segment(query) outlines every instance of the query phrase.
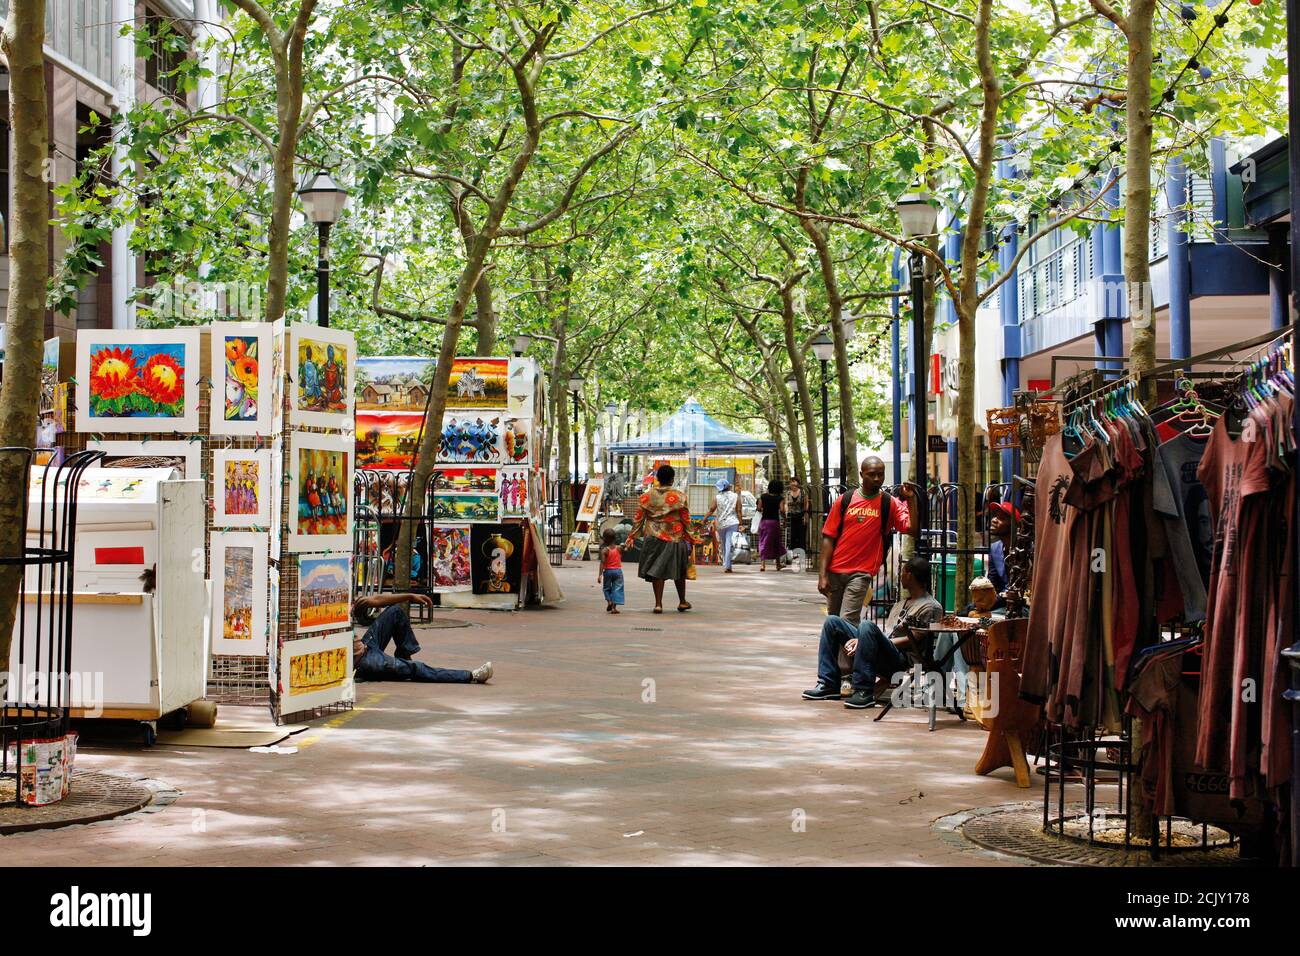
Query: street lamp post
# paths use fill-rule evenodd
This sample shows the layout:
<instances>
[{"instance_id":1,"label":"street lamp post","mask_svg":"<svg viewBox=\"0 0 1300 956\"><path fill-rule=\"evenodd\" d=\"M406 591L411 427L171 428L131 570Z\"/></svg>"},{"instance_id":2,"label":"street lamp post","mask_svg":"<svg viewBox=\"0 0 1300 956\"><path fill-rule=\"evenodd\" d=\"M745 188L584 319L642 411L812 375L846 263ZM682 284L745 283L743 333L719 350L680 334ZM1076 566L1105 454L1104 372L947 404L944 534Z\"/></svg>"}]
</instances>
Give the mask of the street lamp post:
<instances>
[{"instance_id":1,"label":"street lamp post","mask_svg":"<svg viewBox=\"0 0 1300 956\"><path fill-rule=\"evenodd\" d=\"M814 354L821 366L822 433L823 495L823 507L829 513L830 502L829 449L828 439L829 431L828 400L828 363L834 355L834 341L823 331L811 343Z\"/></svg>"},{"instance_id":2,"label":"street lamp post","mask_svg":"<svg viewBox=\"0 0 1300 956\"><path fill-rule=\"evenodd\" d=\"M347 204L348 192L338 186L326 172L320 170L304 183L298 192L308 219L316 225L318 230L317 296L318 324L326 329L329 325L329 280L328 243L331 226L336 222Z\"/></svg>"},{"instance_id":3,"label":"street lamp post","mask_svg":"<svg viewBox=\"0 0 1300 956\"><path fill-rule=\"evenodd\" d=\"M615 427L616 418L619 408L618 404L611 401L605 407L607 422L606 439L605 444L607 461L605 472L607 480L614 470L614 454L612 447L616 440Z\"/></svg>"},{"instance_id":4,"label":"street lamp post","mask_svg":"<svg viewBox=\"0 0 1300 956\"><path fill-rule=\"evenodd\" d=\"M573 469L572 480L575 484L578 480L579 461L578 442L578 435L579 393L586 379L580 374L575 372L570 377L568 383L573 402L573 419L571 429L571 433L573 445Z\"/></svg>"},{"instance_id":5,"label":"street lamp post","mask_svg":"<svg viewBox=\"0 0 1300 956\"><path fill-rule=\"evenodd\" d=\"M928 520L927 425L926 354L924 328L924 259L920 251L914 249L909 256L909 273L911 282L914 384L913 388L914 456L916 472L918 514L916 527L924 534ZM929 194L919 190L905 195L898 200L896 208L905 236L914 243L935 234L938 211Z\"/></svg>"}]
</instances>

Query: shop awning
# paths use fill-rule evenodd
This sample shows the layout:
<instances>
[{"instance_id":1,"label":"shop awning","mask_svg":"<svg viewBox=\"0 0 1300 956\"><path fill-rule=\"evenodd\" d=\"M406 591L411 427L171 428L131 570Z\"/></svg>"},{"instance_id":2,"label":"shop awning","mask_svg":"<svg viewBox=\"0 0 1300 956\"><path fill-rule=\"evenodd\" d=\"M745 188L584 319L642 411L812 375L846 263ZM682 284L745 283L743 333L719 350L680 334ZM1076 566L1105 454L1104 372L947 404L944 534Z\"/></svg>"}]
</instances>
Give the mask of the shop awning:
<instances>
[{"instance_id":1,"label":"shop awning","mask_svg":"<svg viewBox=\"0 0 1300 956\"><path fill-rule=\"evenodd\" d=\"M683 455L690 457L713 454L750 455L764 455L775 451L775 444L769 440L752 437L728 428L706 413L698 401L691 397L660 427L630 440L612 444L609 450L616 454L653 455Z\"/></svg>"}]
</instances>

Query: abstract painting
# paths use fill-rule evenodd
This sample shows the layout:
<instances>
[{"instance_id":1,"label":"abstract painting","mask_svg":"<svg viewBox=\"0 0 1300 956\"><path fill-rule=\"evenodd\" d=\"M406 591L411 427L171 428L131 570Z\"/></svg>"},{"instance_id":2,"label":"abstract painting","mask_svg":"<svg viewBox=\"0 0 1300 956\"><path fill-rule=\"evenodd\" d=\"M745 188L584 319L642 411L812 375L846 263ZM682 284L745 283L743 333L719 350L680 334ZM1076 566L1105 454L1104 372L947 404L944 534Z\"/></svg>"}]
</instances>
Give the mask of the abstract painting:
<instances>
[{"instance_id":1,"label":"abstract painting","mask_svg":"<svg viewBox=\"0 0 1300 956\"><path fill-rule=\"evenodd\" d=\"M508 401L508 388L509 358L462 357L454 359L449 380L446 409L506 409Z\"/></svg>"},{"instance_id":2,"label":"abstract painting","mask_svg":"<svg viewBox=\"0 0 1300 956\"><path fill-rule=\"evenodd\" d=\"M220 449L213 452L213 526L218 527L268 527L271 523L271 455L268 449Z\"/></svg>"},{"instance_id":3,"label":"abstract painting","mask_svg":"<svg viewBox=\"0 0 1300 956\"><path fill-rule=\"evenodd\" d=\"M291 436L289 485L294 509L290 522L288 549L293 552L338 551L352 549L352 441L344 437L295 432Z\"/></svg>"},{"instance_id":4,"label":"abstract painting","mask_svg":"<svg viewBox=\"0 0 1300 956\"><path fill-rule=\"evenodd\" d=\"M472 584L471 563L471 532L468 526L434 526L430 536L430 587L437 592L453 592L470 590Z\"/></svg>"},{"instance_id":5,"label":"abstract painting","mask_svg":"<svg viewBox=\"0 0 1300 956\"><path fill-rule=\"evenodd\" d=\"M247 435L270 435L275 389L273 384L274 346L271 327L262 322L214 322L211 326L210 348L212 389L210 432L214 434Z\"/></svg>"},{"instance_id":6,"label":"abstract painting","mask_svg":"<svg viewBox=\"0 0 1300 956\"><path fill-rule=\"evenodd\" d=\"M429 388L435 368L435 360L423 357L366 357L357 359L356 380L356 411L424 412L429 396Z\"/></svg>"},{"instance_id":7,"label":"abstract painting","mask_svg":"<svg viewBox=\"0 0 1300 956\"><path fill-rule=\"evenodd\" d=\"M422 413L358 411L356 415L356 455L357 467L364 469L393 469L406 470L412 467L418 447L423 417Z\"/></svg>"},{"instance_id":8,"label":"abstract painting","mask_svg":"<svg viewBox=\"0 0 1300 956\"><path fill-rule=\"evenodd\" d=\"M524 535L523 524L504 524L490 525L484 524L471 526L471 569L473 594L518 594L521 587Z\"/></svg>"},{"instance_id":9,"label":"abstract painting","mask_svg":"<svg viewBox=\"0 0 1300 956\"><path fill-rule=\"evenodd\" d=\"M459 413L445 418L442 433L440 437L437 461L441 463L498 464L502 463L501 432L501 418L492 416Z\"/></svg>"},{"instance_id":10,"label":"abstract painting","mask_svg":"<svg viewBox=\"0 0 1300 956\"><path fill-rule=\"evenodd\" d=\"M84 330L77 340L76 384L76 430L90 433L115 432L197 432L199 425L200 332L199 328L158 330Z\"/></svg>"},{"instance_id":11,"label":"abstract painting","mask_svg":"<svg viewBox=\"0 0 1300 956\"><path fill-rule=\"evenodd\" d=\"M292 425L345 429L353 428L355 360L355 339L351 332L293 323L289 328L289 345L288 354L293 382L289 390Z\"/></svg>"},{"instance_id":12,"label":"abstract painting","mask_svg":"<svg viewBox=\"0 0 1300 956\"><path fill-rule=\"evenodd\" d=\"M260 532L215 532L211 533L211 564L213 599L211 619L212 654L264 657L267 652L267 557L268 535Z\"/></svg>"},{"instance_id":13,"label":"abstract painting","mask_svg":"<svg viewBox=\"0 0 1300 956\"><path fill-rule=\"evenodd\" d=\"M299 607L297 631L303 633L336 629L349 626L350 619L351 553L340 553L324 555L300 555L299 560Z\"/></svg>"},{"instance_id":14,"label":"abstract painting","mask_svg":"<svg viewBox=\"0 0 1300 956\"><path fill-rule=\"evenodd\" d=\"M484 494L451 494L437 495L432 499L433 505L432 517L434 521L460 522L496 522L500 520L499 499L495 491Z\"/></svg>"},{"instance_id":15,"label":"abstract painting","mask_svg":"<svg viewBox=\"0 0 1300 956\"><path fill-rule=\"evenodd\" d=\"M505 463L519 465L529 463L531 456L532 419L510 417L505 419L502 430L503 459Z\"/></svg>"},{"instance_id":16,"label":"abstract painting","mask_svg":"<svg viewBox=\"0 0 1300 956\"><path fill-rule=\"evenodd\" d=\"M529 472L528 468L501 468L500 473L498 493L500 498L502 516L528 516L531 507Z\"/></svg>"},{"instance_id":17,"label":"abstract painting","mask_svg":"<svg viewBox=\"0 0 1300 956\"><path fill-rule=\"evenodd\" d=\"M349 630L332 634L285 641L281 648L280 673L281 690L280 713L286 715L352 699L354 692L351 644L353 636Z\"/></svg>"},{"instance_id":18,"label":"abstract painting","mask_svg":"<svg viewBox=\"0 0 1300 956\"><path fill-rule=\"evenodd\" d=\"M437 466L432 473L433 488L436 494L453 493L461 493L495 491L497 487L497 469L493 467L463 466Z\"/></svg>"}]
</instances>

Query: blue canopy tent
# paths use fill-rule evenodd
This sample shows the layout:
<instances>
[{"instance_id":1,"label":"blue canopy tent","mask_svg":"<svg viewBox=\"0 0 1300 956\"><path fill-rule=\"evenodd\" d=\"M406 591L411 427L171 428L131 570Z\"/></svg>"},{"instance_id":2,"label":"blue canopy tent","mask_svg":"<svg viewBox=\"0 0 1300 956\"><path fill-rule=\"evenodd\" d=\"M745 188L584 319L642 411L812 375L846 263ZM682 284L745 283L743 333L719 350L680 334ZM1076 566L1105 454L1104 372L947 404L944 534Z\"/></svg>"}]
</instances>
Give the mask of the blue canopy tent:
<instances>
[{"instance_id":1,"label":"blue canopy tent","mask_svg":"<svg viewBox=\"0 0 1300 956\"><path fill-rule=\"evenodd\" d=\"M728 428L706 413L697 400L690 398L658 428L638 437L611 445L609 450L615 454L675 457L687 457L691 460L693 482L696 459L702 456L717 455L741 455L764 456L775 451L775 442L746 435Z\"/></svg>"}]
</instances>

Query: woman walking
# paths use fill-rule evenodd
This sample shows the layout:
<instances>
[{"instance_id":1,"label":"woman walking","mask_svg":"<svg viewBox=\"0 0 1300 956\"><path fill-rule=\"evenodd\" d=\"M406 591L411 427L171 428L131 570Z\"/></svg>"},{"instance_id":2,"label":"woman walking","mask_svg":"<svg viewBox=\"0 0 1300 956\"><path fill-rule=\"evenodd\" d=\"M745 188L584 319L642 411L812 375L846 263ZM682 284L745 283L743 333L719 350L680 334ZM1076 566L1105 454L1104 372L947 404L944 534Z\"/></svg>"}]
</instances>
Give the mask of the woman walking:
<instances>
[{"instance_id":1,"label":"woman walking","mask_svg":"<svg viewBox=\"0 0 1300 956\"><path fill-rule=\"evenodd\" d=\"M802 491L801 483L797 477L790 477L789 482L789 487L786 493L786 510L788 545L790 550L806 550L805 514L806 508L806 499Z\"/></svg>"},{"instance_id":2,"label":"woman walking","mask_svg":"<svg viewBox=\"0 0 1300 956\"><path fill-rule=\"evenodd\" d=\"M774 560L778 571L781 566L781 559L785 552L782 541L781 526L781 517L786 511L783 484L778 480L774 479L769 482L767 492L760 497L759 502L761 517L759 532L760 571L765 571L767 560Z\"/></svg>"},{"instance_id":3,"label":"woman walking","mask_svg":"<svg viewBox=\"0 0 1300 956\"><path fill-rule=\"evenodd\" d=\"M693 607L686 599L686 581L690 543L700 543L690 532L690 515L685 495L673 488L675 472L671 465L663 464L656 473L657 482L640 496L634 522L623 547L626 551L635 539L644 532L646 539L641 549L637 575L651 583L655 599L654 613L663 614L663 592L666 580L673 580L679 599L678 610L683 613Z\"/></svg>"},{"instance_id":4,"label":"woman walking","mask_svg":"<svg viewBox=\"0 0 1300 956\"><path fill-rule=\"evenodd\" d=\"M731 483L726 478L716 481L717 496L704 518L716 515L716 528L720 541L720 552L724 573L733 573L732 565L734 538L740 527L740 519L738 515L740 500L737 494L731 490Z\"/></svg>"}]
</instances>

